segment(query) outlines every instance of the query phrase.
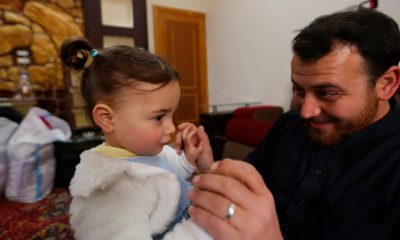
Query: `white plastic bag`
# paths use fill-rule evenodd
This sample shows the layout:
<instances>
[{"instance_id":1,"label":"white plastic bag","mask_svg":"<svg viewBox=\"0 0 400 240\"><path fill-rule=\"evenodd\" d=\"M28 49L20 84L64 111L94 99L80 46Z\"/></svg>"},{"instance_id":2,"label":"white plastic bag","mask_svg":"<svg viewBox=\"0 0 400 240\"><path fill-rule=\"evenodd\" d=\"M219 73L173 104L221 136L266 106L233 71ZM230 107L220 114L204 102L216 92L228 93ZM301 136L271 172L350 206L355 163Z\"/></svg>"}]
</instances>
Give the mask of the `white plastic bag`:
<instances>
[{"instance_id":1,"label":"white plastic bag","mask_svg":"<svg viewBox=\"0 0 400 240\"><path fill-rule=\"evenodd\" d=\"M52 190L55 171L55 162L53 141L64 141L70 138L71 134L71 130L67 122L57 117L53 116L45 110L37 107L33 107L22 121L14 134L9 141L7 148L7 152L9 160L9 168L5 194L7 198L14 201L27 202L35 202L44 198Z\"/></svg>"},{"instance_id":2,"label":"white plastic bag","mask_svg":"<svg viewBox=\"0 0 400 240\"><path fill-rule=\"evenodd\" d=\"M4 117L0 117L0 196L3 192L5 187L7 175L8 175L8 158L6 150L7 145L9 140L15 131L18 125L18 124Z\"/></svg>"}]
</instances>

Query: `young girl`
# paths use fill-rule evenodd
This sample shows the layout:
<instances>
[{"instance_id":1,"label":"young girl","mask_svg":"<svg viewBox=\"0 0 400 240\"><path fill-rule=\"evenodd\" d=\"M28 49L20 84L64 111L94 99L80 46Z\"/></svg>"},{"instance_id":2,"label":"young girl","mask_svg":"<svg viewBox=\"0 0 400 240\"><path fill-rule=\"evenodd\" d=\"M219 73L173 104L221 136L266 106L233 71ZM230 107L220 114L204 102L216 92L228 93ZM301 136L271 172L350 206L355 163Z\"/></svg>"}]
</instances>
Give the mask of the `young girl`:
<instances>
[{"instance_id":1,"label":"young girl","mask_svg":"<svg viewBox=\"0 0 400 240\"><path fill-rule=\"evenodd\" d=\"M83 152L70 186L70 190L73 198L70 208L70 222L75 231L76 239L186 239L206 239L210 237L188 218L187 209L189 203L187 193L191 186L186 180L190 177L196 168L200 171L207 170L212 162L212 154L208 139L202 127L197 128L192 124L185 123L180 127L184 129L178 136L177 144L183 144L184 153L179 154L168 145L175 130L173 122L173 114L179 102L180 92L177 73L163 60L142 49L123 46L110 47L100 52L91 48L85 40L74 39L64 42L61 49L61 57L65 65L73 69L82 71L81 87L82 95L85 100L89 117L102 131L105 137L104 144Z\"/></svg>"}]
</instances>

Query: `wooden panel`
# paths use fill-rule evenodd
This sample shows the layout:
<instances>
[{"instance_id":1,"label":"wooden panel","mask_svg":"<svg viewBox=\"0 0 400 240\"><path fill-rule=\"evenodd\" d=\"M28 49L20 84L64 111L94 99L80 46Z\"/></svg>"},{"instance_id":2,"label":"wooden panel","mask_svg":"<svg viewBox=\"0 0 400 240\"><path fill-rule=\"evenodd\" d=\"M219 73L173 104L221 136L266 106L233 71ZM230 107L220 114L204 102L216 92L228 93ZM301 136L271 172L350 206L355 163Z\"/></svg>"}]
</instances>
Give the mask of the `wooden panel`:
<instances>
[{"instance_id":1,"label":"wooden panel","mask_svg":"<svg viewBox=\"0 0 400 240\"><path fill-rule=\"evenodd\" d=\"M170 46L167 50L167 56L171 59L168 59L173 66L177 69L179 69L179 73L181 77L181 89L196 89L199 83L199 78L201 74L199 71L199 67L197 62L199 58L198 49L195 47L198 46L197 40L199 36L198 34L198 30L194 24L188 23L183 23L175 21L167 21L167 31L171 32L169 42Z\"/></svg>"},{"instance_id":2,"label":"wooden panel","mask_svg":"<svg viewBox=\"0 0 400 240\"><path fill-rule=\"evenodd\" d=\"M196 124L199 122L199 111L204 112L198 106L208 104L207 83L206 49L205 42L205 15L201 13L156 6L153 7L154 17L154 27L155 49L156 53L168 61L180 74L181 96L180 104L175 115L176 122L190 121Z\"/></svg>"},{"instance_id":3,"label":"wooden panel","mask_svg":"<svg viewBox=\"0 0 400 240\"><path fill-rule=\"evenodd\" d=\"M77 128L83 128L92 126L91 122L89 121L85 112L83 109L73 109L72 111L74 119L76 129Z\"/></svg>"},{"instance_id":4,"label":"wooden panel","mask_svg":"<svg viewBox=\"0 0 400 240\"><path fill-rule=\"evenodd\" d=\"M71 91L71 107L74 108L84 108L85 104L81 94L80 91L76 90L77 91Z\"/></svg>"},{"instance_id":5,"label":"wooden panel","mask_svg":"<svg viewBox=\"0 0 400 240\"><path fill-rule=\"evenodd\" d=\"M198 98L197 94L181 94L181 99L177 110L174 116L175 122L178 124L182 122L199 122L199 115L198 108L191 107L198 105Z\"/></svg>"}]
</instances>

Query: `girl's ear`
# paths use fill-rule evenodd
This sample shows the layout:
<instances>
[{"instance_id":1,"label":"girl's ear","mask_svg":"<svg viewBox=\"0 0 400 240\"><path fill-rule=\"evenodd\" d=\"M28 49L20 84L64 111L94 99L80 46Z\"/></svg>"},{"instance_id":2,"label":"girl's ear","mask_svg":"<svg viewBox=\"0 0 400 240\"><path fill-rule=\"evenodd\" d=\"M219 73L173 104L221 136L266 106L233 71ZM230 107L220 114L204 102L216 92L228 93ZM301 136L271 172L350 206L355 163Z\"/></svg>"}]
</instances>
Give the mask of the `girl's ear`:
<instances>
[{"instance_id":1,"label":"girl's ear","mask_svg":"<svg viewBox=\"0 0 400 240\"><path fill-rule=\"evenodd\" d=\"M111 107L110 108L107 104L99 103L100 104L96 104L92 111L93 118L96 124L101 128L104 133L112 133L114 130L113 117L114 113Z\"/></svg>"},{"instance_id":2,"label":"girl's ear","mask_svg":"<svg viewBox=\"0 0 400 240\"><path fill-rule=\"evenodd\" d=\"M384 100L389 100L396 92L399 87L400 81L400 67L398 66L392 66L379 78L376 84L377 95L379 99Z\"/></svg>"}]
</instances>

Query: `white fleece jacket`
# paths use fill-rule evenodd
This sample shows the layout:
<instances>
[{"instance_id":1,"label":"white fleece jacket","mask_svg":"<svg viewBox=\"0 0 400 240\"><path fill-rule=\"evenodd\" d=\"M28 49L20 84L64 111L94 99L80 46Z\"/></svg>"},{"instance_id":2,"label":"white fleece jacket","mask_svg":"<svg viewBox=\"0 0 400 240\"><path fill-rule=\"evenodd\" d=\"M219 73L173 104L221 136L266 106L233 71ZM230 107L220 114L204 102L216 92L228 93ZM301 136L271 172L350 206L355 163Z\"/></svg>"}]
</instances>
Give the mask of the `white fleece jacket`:
<instances>
[{"instance_id":1,"label":"white fleece jacket","mask_svg":"<svg viewBox=\"0 0 400 240\"><path fill-rule=\"evenodd\" d=\"M81 161L78 165L70 186L71 194L73 198L70 207L70 223L74 230L76 239L92 240L111 239L115 240L136 239L141 240L152 239L152 235L163 231L174 216L179 201L180 187L175 175L161 168L114 158L109 158L90 149L81 154ZM170 240L212 239L209 235L189 219L175 225L173 230L165 235L164 240ZM179 165L178 156L172 148L166 146L161 153L167 161L173 161L175 167Z\"/></svg>"}]
</instances>

